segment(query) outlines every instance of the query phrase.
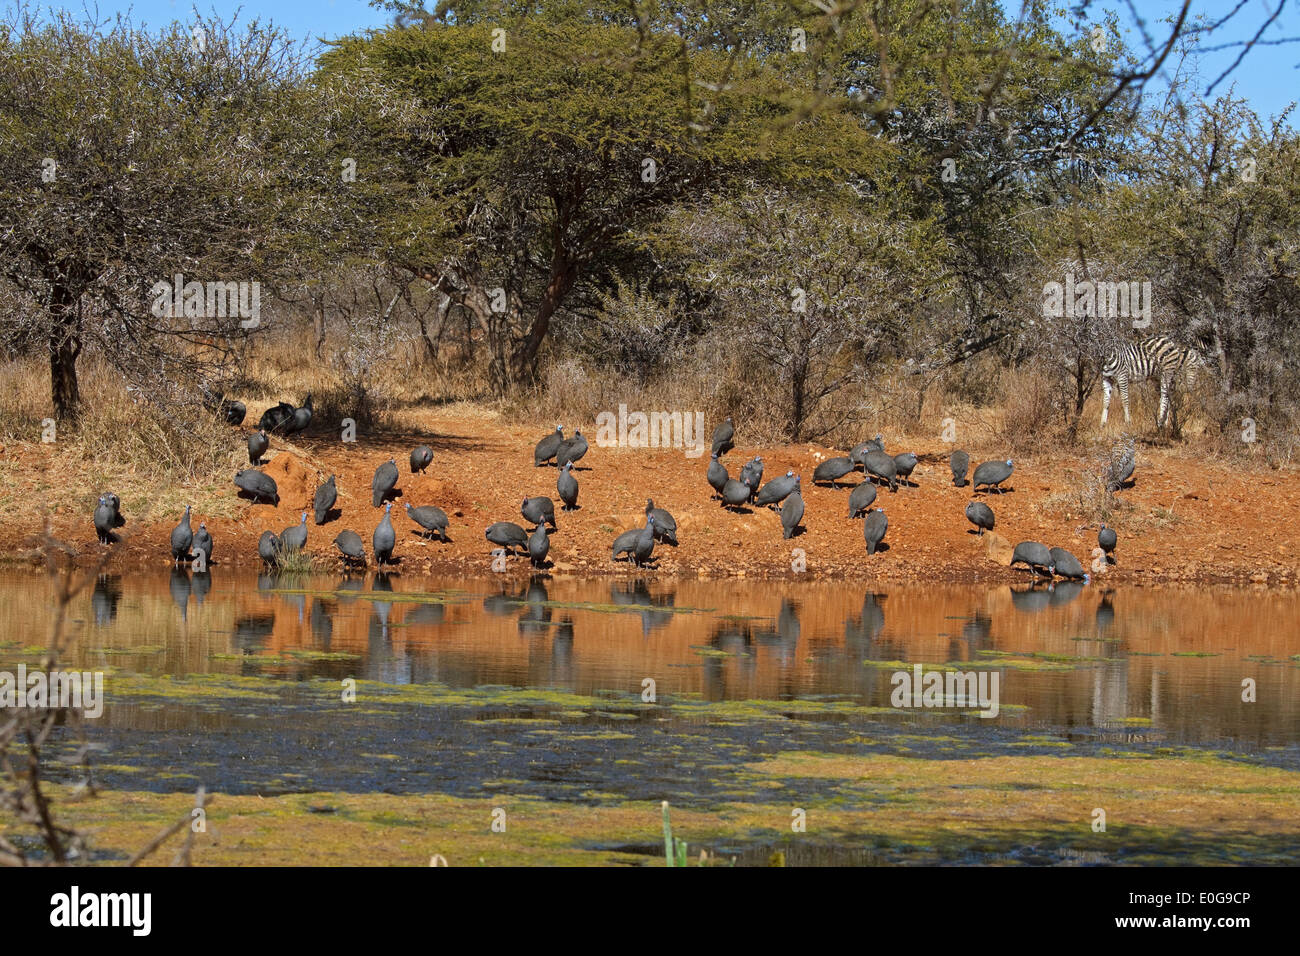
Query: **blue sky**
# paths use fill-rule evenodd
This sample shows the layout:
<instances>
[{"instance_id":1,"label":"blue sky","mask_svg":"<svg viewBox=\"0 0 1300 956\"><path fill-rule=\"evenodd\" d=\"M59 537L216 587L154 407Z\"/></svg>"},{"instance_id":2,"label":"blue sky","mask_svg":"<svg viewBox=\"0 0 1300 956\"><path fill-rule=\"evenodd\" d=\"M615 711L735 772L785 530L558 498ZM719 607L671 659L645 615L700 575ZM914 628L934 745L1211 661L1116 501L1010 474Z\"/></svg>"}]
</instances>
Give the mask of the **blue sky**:
<instances>
[{"instance_id":1,"label":"blue sky","mask_svg":"<svg viewBox=\"0 0 1300 956\"><path fill-rule=\"evenodd\" d=\"M1195 65L1200 94L1238 57L1241 42L1249 40L1281 3L1282 11L1260 40L1274 45L1257 45L1231 75L1213 92L1216 96L1232 85L1264 118L1281 112L1292 99L1300 99L1300 43L1282 43L1286 38L1300 38L1300 0L1246 0L1240 12L1204 44L1227 48L1205 51ZM333 38L369 28L383 27L391 18L387 12L372 8L366 0L275 0L271 2L233 2L229 0L207 0L197 5L204 13L214 10L224 17L242 9L242 19L270 20L300 38ZM1132 11L1136 10L1154 39L1169 29L1161 20L1181 7L1179 0L1091 0L1088 15L1099 20L1103 10L1115 10L1131 47L1145 52L1146 46ZM173 19L189 20L194 4L189 0L98 0L98 12L103 16L129 10L134 21L158 26ZM1216 19L1230 13L1239 0L1194 0L1191 14ZM77 12L82 8L80 0L70 3L40 3L39 7L66 7ZM1019 8L1019 0L1001 0L1013 15ZM1166 74L1176 66L1175 56L1166 61ZM1073 6L1078 0L1060 0ZM1291 126L1300 126L1293 116Z\"/></svg>"}]
</instances>

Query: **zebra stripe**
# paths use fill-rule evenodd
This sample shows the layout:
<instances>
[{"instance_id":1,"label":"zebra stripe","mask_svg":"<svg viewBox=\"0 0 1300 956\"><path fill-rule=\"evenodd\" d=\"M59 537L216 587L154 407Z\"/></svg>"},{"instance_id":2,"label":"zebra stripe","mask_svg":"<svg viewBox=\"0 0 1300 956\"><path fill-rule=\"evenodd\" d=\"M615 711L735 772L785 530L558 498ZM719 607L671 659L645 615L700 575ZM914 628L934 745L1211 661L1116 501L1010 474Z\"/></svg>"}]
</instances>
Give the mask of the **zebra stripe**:
<instances>
[{"instance_id":1,"label":"zebra stripe","mask_svg":"<svg viewBox=\"0 0 1300 956\"><path fill-rule=\"evenodd\" d=\"M1158 375L1160 386L1160 403L1156 427L1163 427L1168 413L1170 388L1179 373L1185 375L1188 386L1192 385L1197 367L1205 365L1204 359L1197 351L1162 335L1150 337L1135 343L1125 343L1107 357L1103 365L1103 409L1101 423L1103 427L1107 422L1113 379L1119 388L1126 424L1130 421L1128 386L1131 381L1143 382Z\"/></svg>"}]
</instances>

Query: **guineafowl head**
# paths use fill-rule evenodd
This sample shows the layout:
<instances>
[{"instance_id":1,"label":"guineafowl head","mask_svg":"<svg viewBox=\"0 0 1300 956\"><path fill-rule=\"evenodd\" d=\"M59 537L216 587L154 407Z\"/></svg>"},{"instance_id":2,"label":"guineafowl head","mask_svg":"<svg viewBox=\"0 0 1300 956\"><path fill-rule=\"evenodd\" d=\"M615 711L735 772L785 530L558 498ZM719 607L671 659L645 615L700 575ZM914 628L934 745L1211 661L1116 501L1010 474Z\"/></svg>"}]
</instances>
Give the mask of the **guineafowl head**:
<instances>
[{"instance_id":1,"label":"guineafowl head","mask_svg":"<svg viewBox=\"0 0 1300 956\"><path fill-rule=\"evenodd\" d=\"M557 424L556 428L556 432L562 434L563 430L563 428L561 424Z\"/></svg>"},{"instance_id":2,"label":"guineafowl head","mask_svg":"<svg viewBox=\"0 0 1300 956\"><path fill-rule=\"evenodd\" d=\"M388 502L385 506L385 510L386 516L391 510L392 506L392 502Z\"/></svg>"},{"instance_id":3,"label":"guineafowl head","mask_svg":"<svg viewBox=\"0 0 1300 956\"><path fill-rule=\"evenodd\" d=\"M1007 459L1005 463L1009 467L1013 467L1013 460L1011 459Z\"/></svg>"},{"instance_id":4,"label":"guineafowl head","mask_svg":"<svg viewBox=\"0 0 1300 956\"><path fill-rule=\"evenodd\" d=\"M303 512L301 516L301 524L305 525L307 520L307 513Z\"/></svg>"},{"instance_id":5,"label":"guineafowl head","mask_svg":"<svg viewBox=\"0 0 1300 956\"><path fill-rule=\"evenodd\" d=\"M404 507L408 513L411 509L411 504L408 502L404 502Z\"/></svg>"},{"instance_id":6,"label":"guineafowl head","mask_svg":"<svg viewBox=\"0 0 1300 956\"><path fill-rule=\"evenodd\" d=\"M787 479L788 477L794 477L794 474L792 470L788 470L786 474Z\"/></svg>"}]
</instances>

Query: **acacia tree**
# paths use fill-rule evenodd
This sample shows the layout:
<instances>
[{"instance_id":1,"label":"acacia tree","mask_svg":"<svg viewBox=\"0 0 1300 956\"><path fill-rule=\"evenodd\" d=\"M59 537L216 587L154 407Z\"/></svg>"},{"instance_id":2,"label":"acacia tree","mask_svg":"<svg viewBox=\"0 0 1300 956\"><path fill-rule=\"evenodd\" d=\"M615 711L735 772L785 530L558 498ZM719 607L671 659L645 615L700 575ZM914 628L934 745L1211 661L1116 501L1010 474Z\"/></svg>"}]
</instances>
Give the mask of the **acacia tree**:
<instances>
[{"instance_id":1,"label":"acacia tree","mask_svg":"<svg viewBox=\"0 0 1300 956\"><path fill-rule=\"evenodd\" d=\"M698 259L692 277L710 288L722 312L721 345L757 360L754 377L765 371L780 380L785 394L786 435L792 442L821 436L850 418L855 410L832 400L843 388L866 381L883 357L895 355L907 337L909 321L927 296L941 291L940 239L928 225L894 216L885 206L860 203L850 190L847 195L809 197L783 191L721 200L704 207L680 212L669 223L667 234L680 246L695 249Z\"/></svg>"},{"instance_id":2,"label":"acacia tree","mask_svg":"<svg viewBox=\"0 0 1300 956\"><path fill-rule=\"evenodd\" d=\"M187 281L258 282L272 278L276 256L271 237L295 207L286 146L311 127L293 49L278 32L253 25L241 30L213 18L148 33L120 19L108 25L78 20L63 12L40 20L21 10L0 27L0 275L43 306L35 317L49 352L52 400L57 419L74 422L80 405L77 360L89 345L97 349L140 391L158 403L202 401L203 384L231 363L245 317L239 314L174 316L156 308L155 284L181 273Z\"/></svg>"}]
</instances>

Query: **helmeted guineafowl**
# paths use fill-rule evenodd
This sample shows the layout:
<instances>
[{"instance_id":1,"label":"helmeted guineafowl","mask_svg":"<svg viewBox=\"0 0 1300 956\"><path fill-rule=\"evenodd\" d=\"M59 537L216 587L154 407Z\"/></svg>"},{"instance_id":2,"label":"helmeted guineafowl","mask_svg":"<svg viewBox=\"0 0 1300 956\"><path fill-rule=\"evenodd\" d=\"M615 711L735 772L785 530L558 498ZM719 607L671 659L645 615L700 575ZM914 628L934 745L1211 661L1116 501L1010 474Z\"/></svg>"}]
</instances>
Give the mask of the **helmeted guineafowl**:
<instances>
[{"instance_id":1,"label":"helmeted guineafowl","mask_svg":"<svg viewBox=\"0 0 1300 956\"><path fill-rule=\"evenodd\" d=\"M749 500L751 492L749 486L735 479L729 478L722 489L721 496L723 507L738 507Z\"/></svg>"},{"instance_id":2,"label":"helmeted guineafowl","mask_svg":"<svg viewBox=\"0 0 1300 956\"><path fill-rule=\"evenodd\" d=\"M431 463L433 458L433 453L432 449L425 445L420 445L413 449L410 455L410 466L412 474L420 473L424 472Z\"/></svg>"},{"instance_id":3,"label":"helmeted guineafowl","mask_svg":"<svg viewBox=\"0 0 1300 956\"><path fill-rule=\"evenodd\" d=\"M259 431L248 434L247 442L249 461L251 465L258 466L269 447L269 439L265 431Z\"/></svg>"},{"instance_id":4,"label":"helmeted guineafowl","mask_svg":"<svg viewBox=\"0 0 1300 956\"><path fill-rule=\"evenodd\" d=\"M385 503L384 516L373 532L372 541L372 548L377 565L381 566L386 563L391 563L396 540L395 532L391 522L391 514L392 502Z\"/></svg>"},{"instance_id":5,"label":"helmeted guineafowl","mask_svg":"<svg viewBox=\"0 0 1300 956\"><path fill-rule=\"evenodd\" d=\"M832 487L837 487L837 481L854 470L854 464L848 456L830 458L818 464L814 470L813 477L814 483L821 482L829 482Z\"/></svg>"},{"instance_id":6,"label":"helmeted guineafowl","mask_svg":"<svg viewBox=\"0 0 1300 956\"><path fill-rule=\"evenodd\" d=\"M721 456L734 448L734 425L731 417L727 417L723 422L716 426L712 436L711 449L711 456Z\"/></svg>"},{"instance_id":7,"label":"helmeted guineafowl","mask_svg":"<svg viewBox=\"0 0 1300 956\"><path fill-rule=\"evenodd\" d=\"M327 481L316 489L313 499L314 520L317 525L321 525L325 523L337 500L336 475L331 475Z\"/></svg>"},{"instance_id":8,"label":"helmeted guineafowl","mask_svg":"<svg viewBox=\"0 0 1300 956\"><path fill-rule=\"evenodd\" d=\"M377 468L372 479L372 502L374 507L378 507L383 504L386 497L392 493L398 483L398 470L394 459L390 459Z\"/></svg>"},{"instance_id":9,"label":"helmeted guineafowl","mask_svg":"<svg viewBox=\"0 0 1300 956\"><path fill-rule=\"evenodd\" d=\"M113 514L113 527L121 527L127 522L120 510L120 498L114 493L110 492L106 492L103 497L111 509Z\"/></svg>"},{"instance_id":10,"label":"helmeted guineafowl","mask_svg":"<svg viewBox=\"0 0 1300 956\"><path fill-rule=\"evenodd\" d=\"M882 451L873 450L866 453L863 459L864 469L867 474L881 481L887 482L892 493L897 490L897 466L893 457Z\"/></svg>"},{"instance_id":11,"label":"helmeted guineafowl","mask_svg":"<svg viewBox=\"0 0 1300 956\"><path fill-rule=\"evenodd\" d=\"M522 499L521 512L522 517L536 525L546 523L550 525L553 530L557 530L553 500L548 497L539 496Z\"/></svg>"},{"instance_id":12,"label":"helmeted guineafowl","mask_svg":"<svg viewBox=\"0 0 1300 956\"><path fill-rule=\"evenodd\" d=\"M193 538L193 534L190 523L191 506L187 504L183 518L171 532L170 543L174 562L189 559Z\"/></svg>"},{"instance_id":13,"label":"helmeted guineafowl","mask_svg":"<svg viewBox=\"0 0 1300 956\"><path fill-rule=\"evenodd\" d=\"M966 476L969 466L969 456L964 450L954 450L950 457L950 464L953 480L953 485L957 487L963 487L966 482Z\"/></svg>"},{"instance_id":14,"label":"helmeted guineafowl","mask_svg":"<svg viewBox=\"0 0 1300 956\"><path fill-rule=\"evenodd\" d=\"M677 535L677 524L675 519L667 510L655 507L652 499L647 499L645 514L653 519L653 528L656 539L674 546L678 546Z\"/></svg>"},{"instance_id":15,"label":"helmeted guineafowl","mask_svg":"<svg viewBox=\"0 0 1300 956\"><path fill-rule=\"evenodd\" d=\"M800 477L795 475L795 485L790 494L786 496L780 510L780 516L784 539L792 538L799 526L804 514L805 506L799 487Z\"/></svg>"},{"instance_id":16,"label":"helmeted guineafowl","mask_svg":"<svg viewBox=\"0 0 1300 956\"><path fill-rule=\"evenodd\" d=\"M547 529L544 523L539 523L529 538L527 545L531 562L534 567L541 568L545 562L549 549L549 538Z\"/></svg>"},{"instance_id":17,"label":"helmeted guineafowl","mask_svg":"<svg viewBox=\"0 0 1300 956\"><path fill-rule=\"evenodd\" d=\"M93 516L93 520L99 543L111 543L116 539L112 532L114 518L114 512L112 507L109 503L106 496L101 495Z\"/></svg>"},{"instance_id":18,"label":"helmeted guineafowl","mask_svg":"<svg viewBox=\"0 0 1300 956\"><path fill-rule=\"evenodd\" d=\"M485 531L485 537L490 542L511 551L516 549L523 550L527 547L528 533L516 523L503 521L492 524Z\"/></svg>"},{"instance_id":19,"label":"helmeted guineafowl","mask_svg":"<svg viewBox=\"0 0 1300 956\"><path fill-rule=\"evenodd\" d=\"M1014 469L1013 462L1010 458L1004 461L992 460L981 463L976 469L972 477L973 493L978 491L980 486L984 485L988 489L996 488L1000 494L1004 489L999 487L1001 483L1009 479Z\"/></svg>"},{"instance_id":20,"label":"helmeted guineafowl","mask_svg":"<svg viewBox=\"0 0 1300 956\"><path fill-rule=\"evenodd\" d=\"M872 451L883 451L883 439L881 435L877 434L874 439L860 443L852 448L849 456L852 462L856 465L864 465L866 454Z\"/></svg>"},{"instance_id":21,"label":"helmeted guineafowl","mask_svg":"<svg viewBox=\"0 0 1300 956\"><path fill-rule=\"evenodd\" d=\"M564 503L562 510L575 510L578 506L579 483L572 473L572 462L566 462L565 466L561 469L557 478L557 492Z\"/></svg>"},{"instance_id":22,"label":"helmeted guineafowl","mask_svg":"<svg viewBox=\"0 0 1300 956\"><path fill-rule=\"evenodd\" d=\"M557 424L555 430L541 439L535 446L534 455L534 461L535 467L540 467L556 457L561 447L565 442L562 425Z\"/></svg>"},{"instance_id":23,"label":"helmeted guineafowl","mask_svg":"<svg viewBox=\"0 0 1300 956\"><path fill-rule=\"evenodd\" d=\"M366 560L363 544L358 534L353 531L345 529L338 534L333 542L343 557L345 564L358 562L364 565Z\"/></svg>"},{"instance_id":24,"label":"helmeted guineafowl","mask_svg":"<svg viewBox=\"0 0 1300 956\"><path fill-rule=\"evenodd\" d=\"M1051 554L1048 548L1040 543L1031 541L1022 541L1015 546L1009 567L1019 563L1024 563L1032 570L1036 571L1041 570L1046 572L1052 562Z\"/></svg>"},{"instance_id":25,"label":"helmeted guineafowl","mask_svg":"<svg viewBox=\"0 0 1300 956\"><path fill-rule=\"evenodd\" d=\"M720 462L718 453L714 452L711 456L707 472L707 480L714 491L714 498L720 497L722 490L729 478L727 470Z\"/></svg>"},{"instance_id":26,"label":"helmeted guineafowl","mask_svg":"<svg viewBox=\"0 0 1300 956\"><path fill-rule=\"evenodd\" d=\"M408 517L426 531L436 534L444 543L449 541L446 531L448 524L448 517L443 510L434 506L428 506L412 507L409 502L404 504Z\"/></svg>"},{"instance_id":27,"label":"helmeted guineafowl","mask_svg":"<svg viewBox=\"0 0 1300 956\"><path fill-rule=\"evenodd\" d=\"M269 566L275 566L279 561L279 545L278 536L269 530L263 532L259 539L258 546L258 554L262 561Z\"/></svg>"},{"instance_id":28,"label":"helmeted guineafowl","mask_svg":"<svg viewBox=\"0 0 1300 956\"><path fill-rule=\"evenodd\" d=\"M206 528L205 522L201 522L199 529L194 535L192 549L195 554L203 553L203 568L210 566L214 543L211 535Z\"/></svg>"},{"instance_id":29,"label":"helmeted guineafowl","mask_svg":"<svg viewBox=\"0 0 1300 956\"><path fill-rule=\"evenodd\" d=\"M313 415L313 403L311 394L309 392L303 406L294 410L292 422L285 430L287 434L297 434L305 432L309 426Z\"/></svg>"},{"instance_id":30,"label":"helmeted guineafowl","mask_svg":"<svg viewBox=\"0 0 1300 956\"><path fill-rule=\"evenodd\" d=\"M223 399L220 406L226 422L235 426L241 425L245 418L247 413L247 409L245 404L236 400Z\"/></svg>"},{"instance_id":31,"label":"helmeted guineafowl","mask_svg":"<svg viewBox=\"0 0 1300 956\"><path fill-rule=\"evenodd\" d=\"M653 554L655 538L655 517L651 514L647 519L646 526L640 531L633 548L634 563L638 566L644 566L651 558Z\"/></svg>"},{"instance_id":32,"label":"helmeted guineafowl","mask_svg":"<svg viewBox=\"0 0 1300 956\"><path fill-rule=\"evenodd\" d=\"M622 554L631 554L641 533L642 528L633 528L619 534L613 543L611 560L616 560Z\"/></svg>"},{"instance_id":33,"label":"helmeted guineafowl","mask_svg":"<svg viewBox=\"0 0 1300 956\"><path fill-rule=\"evenodd\" d=\"M295 409L291 404L282 401L275 406L266 410L259 421L258 429L270 433L278 431L283 432L293 424Z\"/></svg>"},{"instance_id":34,"label":"helmeted guineafowl","mask_svg":"<svg viewBox=\"0 0 1300 956\"><path fill-rule=\"evenodd\" d=\"M251 469L247 469L237 473L234 478L234 483L243 491L253 497L254 501L264 501L279 505L278 489L275 480L264 473Z\"/></svg>"},{"instance_id":35,"label":"helmeted guineafowl","mask_svg":"<svg viewBox=\"0 0 1300 956\"><path fill-rule=\"evenodd\" d=\"M978 534L982 536L985 531L993 531L995 523L995 517L988 505L982 502L971 500L965 508L965 516L978 530Z\"/></svg>"},{"instance_id":36,"label":"helmeted guineafowl","mask_svg":"<svg viewBox=\"0 0 1300 956\"><path fill-rule=\"evenodd\" d=\"M1048 572L1057 575L1069 580L1082 580L1086 582L1090 580L1090 576L1086 573L1080 563L1074 555L1063 549L1054 547L1049 550L1051 561L1048 567Z\"/></svg>"},{"instance_id":37,"label":"helmeted guineafowl","mask_svg":"<svg viewBox=\"0 0 1300 956\"><path fill-rule=\"evenodd\" d=\"M1109 492L1119 491L1124 485L1130 481L1135 470L1135 449L1130 445L1121 458L1110 470L1107 486Z\"/></svg>"},{"instance_id":38,"label":"helmeted guineafowl","mask_svg":"<svg viewBox=\"0 0 1300 956\"><path fill-rule=\"evenodd\" d=\"M876 499L877 493L875 486L869 480L865 480L855 486L850 495L848 517L856 518L864 514Z\"/></svg>"},{"instance_id":39,"label":"helmeted guineafowl","mask_svg":"<svg viewBox=\"0 0 1300 956\"><path fill-rule=\"evenodd\" d=\"M1113 552L1117 544L1117 535L1114 529L1109 527L1103 522L1098 533L1098 544L1104 553L1108 561L1113 562Z\"/></svg>"},{"instance_id":40,"label":"helmeted guineafowl","mask_svg":"<svg viewBox=\"0 0 1300 956\"><path fill-rule=\"evenodd\" d=\"M279 536L281 550L285 553L299 551L305 548L308 538L307 513L303 512L299 524L283 530Z\"/></svg>"},{"instance_id":41,"label":"helmeted guineafowl","mask_svg":"<svg viewBox=\"0 0 1300 956\"><path fill-rule=\"evenodd\" d=\"M918 462L917 456L911 452L905 452L894 456L896 470L897 476L905 481L910 478Z\"/></svg>"},{"instance_id":42,"label":"helmeted guineafowl","mask_svg":"<svg viewBox=\"0 0 1300 956\"><path fill-rule=\"evenodd\" d=\"M582 435L580 429L575 429L574 437L562 443L557 452L556 459L556 466L561 468L568 462L577 463L587 452L589 447L586 437Z\"/></svg>"},{"instance_id":43,"label":"helmeted guineafowl","mask_svg":"<svg viewBox=\"0 0 1300 956\"><path fill-rule=\"evenodd\" d=\"M754 503L759 506L771 506L781 503L793 492L798 484L798 480L793 471L788 471L785 475L772 479L762 486L754 497Z\"/></svg>"},{"instance_id":44,"label":"helmeted guineafowl","mask_svg":"<svg viewBox=\"0 0 1300 956\"><path fill-rule=\"evenodd\" d=\"M748 499L752 502L761 484L764 467L762 457L756 456L743 466L740 473L740 481L748 487L750 492Z\"/></svg>"},{"instance_id":45,"label":"helmeted guineafowl","mask_svg":"<svg viewBox=\"0 0 1300 956\"><path fill-rule=\"evenodd\" d=\"M883 509L877 508L868 512L864 521L864 536L868 555L874 555L885 536L888 528L888 521Z\"/></svg>"}]
</instances>

